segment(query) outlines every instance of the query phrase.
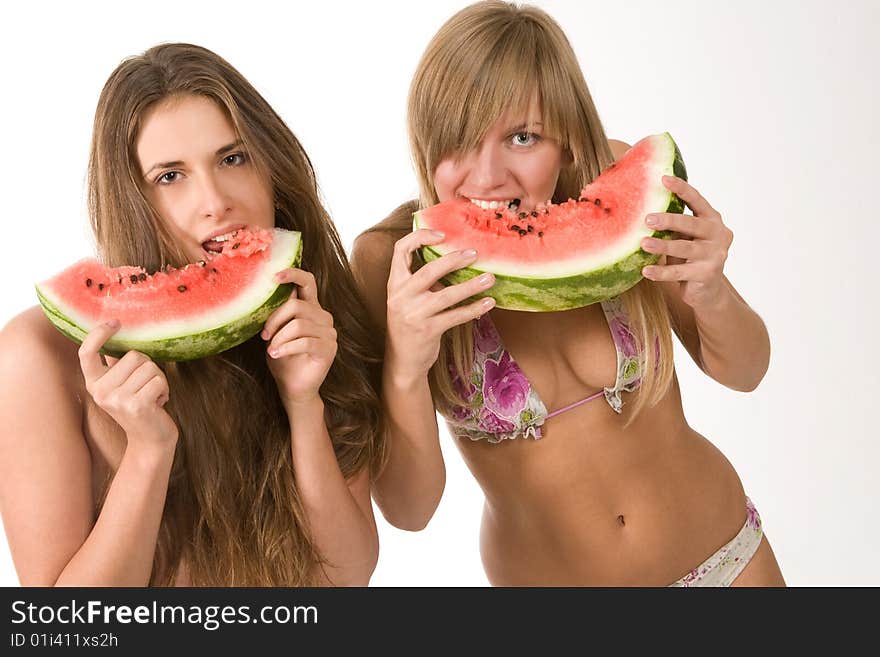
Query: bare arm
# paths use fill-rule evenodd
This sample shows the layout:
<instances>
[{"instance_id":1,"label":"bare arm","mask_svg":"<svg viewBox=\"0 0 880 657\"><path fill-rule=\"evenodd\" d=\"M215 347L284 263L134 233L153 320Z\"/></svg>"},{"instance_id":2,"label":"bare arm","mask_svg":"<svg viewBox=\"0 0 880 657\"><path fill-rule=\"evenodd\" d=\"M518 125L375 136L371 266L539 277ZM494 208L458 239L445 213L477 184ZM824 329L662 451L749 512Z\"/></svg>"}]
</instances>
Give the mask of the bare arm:
<instances>
[{"instance_id":1,"label":"bare arm","mask_svg":"<svg viewBox=\"0 0 880 657\"><path fill-rule=\"evenodd\" d=\"M691 185L673 181L669 188L680 195L696 216L667 216L666 221L682 221L679 225L665 223L657 228L678 229L685 240L677 239L657 244L652 252L661 254L657 282L661 287L672 318L673 327L692 358L705 373L720 383L737 391L750 391L756 388L768 369L770 354L769 336L764 322L745 301L722 272L733 235L723 223L720 216ZM624 142L608 140L616 160L630 147ZM694 235L689 232L699 227Z\"/></svg>"},{"instance_id":2,"label":"bare arm","mask_svg":"<svg viewBox=\"0 0 880 657\"><path fill-rule=\"evenodd\" d=\"M327 563L323 569L324 583L336 586L366 586L376 566L379 548L377 531L369 491L369 471L365 468L347 483L340 470L324 420L324 406L319 397L310 402L288 405L288 415L290 420L293 461L297 484L316 546Z\"/></svg>"},{"instance_id":3,"label":"bare arm","mask_svg":"<svg viewBox=\"0 0 880 657\"><path fill-rule=\"evenodd\" d=\"M738 293L728 279L724 276L724 287L714 305L693 309L683 301L679 286L674 283L663 283L663 291L672 315L677 334L694 360L705 373L720 383L735 390L746 392L755 390L769 367L770 351L769 334L763 321Z\"/></svg>"},{"instance_id":4,"label":"bare arm","mask_svg":"<svg viewBox=\"0 0 880 657\"><path fill-rule=\"evenodd\" d=\"M323 583L339 586L367 586L378 559L378 537L369 494L369 471L365 468L347 483L340 468L326 424L320 388L337 354L337 336L332 315L321 307L314 274L295 268L288 268L278 273L276 281L296 284L295 291L287 301L274 311L266 321L262 335L267 341L268 363L290 423L292 457L295 477L316 547L325 561L323 565Z\"/></svg>"},{"instance_id":5,"label":"bare arm","mask_svg":"<svg viewBox=\"0 0 880 657\"><path fill-rule=\"evenodd\" d=\"M401 529L416 531L424 528L439 504L445 485L445 467L439 441L437 418L426 374L411 376L399 373L400 368L387 337L387 287L394 243L390 236L380 233L365 233L355 241L351 259L352 269L375 322L386 332L386 348L381 393L386 434L387 464L373 485L373 497L388 522Z\"/></svg>"},{"instance_id":6,"label":"bare arm","mask_svg":"<svg viewBox=\"0 0 880 657\"><path fill-rule=\"evenodd\" d=\"M131 437L97 520L94 512L91 457L82 430L82 408L74 382L80 375L74 347L49 326L39 310L29 311L11 321L0 335L0 502L9 545L22 585L145 586L149 581L174 447L166 448Z\"/></svg>"}]
</instances>

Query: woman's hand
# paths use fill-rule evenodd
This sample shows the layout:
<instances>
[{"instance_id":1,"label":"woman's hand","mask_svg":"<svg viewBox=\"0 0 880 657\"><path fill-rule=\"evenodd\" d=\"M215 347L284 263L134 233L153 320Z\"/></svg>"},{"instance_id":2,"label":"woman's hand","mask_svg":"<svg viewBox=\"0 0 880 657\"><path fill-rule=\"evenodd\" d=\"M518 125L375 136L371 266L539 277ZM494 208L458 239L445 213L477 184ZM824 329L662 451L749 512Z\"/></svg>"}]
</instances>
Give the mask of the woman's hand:
<instances>
[{"instance_id":1,"label":"woman's hand","mask_svg":"<svg viewBox=\"0 0 880 657\"><path fill-rule=\"evenodd\" d=\"M270 315L260 336L269 341L267 349L269 369L275 379L281 398L285 405L312 401L319 398L319 389L334 360L337 350L337 334L334 328L332 315L321 307L317 297L317 287L315 279L311 273L295 268L289 268L276 273L275 280L280 283L293 283L297 286L290 298Z\"/></svg>"},{"instance_id":2,"label":"woman's hand","mask_svg":"<svg viewBox=\"0 0 880 657\"><path fill-rule=\"evenodd\" d=\"M426 229L420 229L398 240L395 245L387 287L387 325L388 353L400 373L413 377L424 375L438 358L441 336L448 329L476 318L489 311L496 304L493 298L484 298L463 306L450 308L456 304L491 287L495 283L493 274L488 273L458 284L446 287L439 281L443 276L472 264L477 258L476 251L455 251L428 263L414 273L410 272L414 250L426 245L442 243L443 234Z\"/></svg>"},{"instance_id":3,"label":"woman's hand","mask_svg":"<svg viewBox=\"0 0 880 657\"><path fill-rule=\"evenodd\" d=\"M646 252L667 255L667 263L644 267L642 273L646 278L656 281L679 281L683 301L694 309L711 307L716 301L720 300L725 289L723 270L733 238L733 232L724 225L720 214L688 182L673 176L663 176L663 183L671 191L678 195L693 212L693 216L671 213L654 213L646 216L646 224L655 230L672 230L683 238L667 240L652 238L643 238L642 247Z\"/></svg>"},{"instance_id":4,"label":"woman's hand","mask_svg":"<svg viewBox=\"0 0 880 657\"><path fill-rule=\"evenodd\" d=\"M165 375L149 357L137 351L129 351L120 360L106 355L104 364L99 350L121 325L116 319L98 326L89 333L79 348L79 358L87 390L98 406L106 412L125 432L129 445L143 441L150 444L175 445L178 437L178 428L163 406L169 401L169 388Z\"/></svg>"}]
</instances>

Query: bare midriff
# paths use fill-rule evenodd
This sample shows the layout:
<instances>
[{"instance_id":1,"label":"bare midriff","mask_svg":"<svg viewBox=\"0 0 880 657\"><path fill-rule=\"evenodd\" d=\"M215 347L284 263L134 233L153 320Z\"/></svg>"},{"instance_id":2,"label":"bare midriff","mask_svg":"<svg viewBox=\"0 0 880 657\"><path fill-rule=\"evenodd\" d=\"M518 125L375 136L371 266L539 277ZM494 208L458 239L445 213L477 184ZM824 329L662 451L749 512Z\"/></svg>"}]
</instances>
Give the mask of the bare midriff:
<instances>
[{"instance_id":1,"label":"bare midriff","mask_svg":"<svg viewBox=\"0 0 880 657\"><path fill-rule=\"evenodd\" d=\"M736 471L718 449L688 425L684 417L676 379L658 405L645 409L624 429L639 391L624 395L624 410L619 416L600 398L545 421L541 440L516 438L495 444L456 437L458 447L485 494L480 544L483 563L490 584L500 586L664 586L672 583L703 562L738 533L746 520L745 493ZM539 390L547 390L566 403L564 390L577 388L613 364L615 351L607 332L604 338L593 322L592 327L581 325L582 334L596 337L594 358L575 360L585 366L564 368L558 366L540 367L536 358L523 364L522 347L512 352L526 373ZM498 328L507 347L516 346L515 330ZM560 385L550 385L550 372Z\"/></svg>"}]
</instances>

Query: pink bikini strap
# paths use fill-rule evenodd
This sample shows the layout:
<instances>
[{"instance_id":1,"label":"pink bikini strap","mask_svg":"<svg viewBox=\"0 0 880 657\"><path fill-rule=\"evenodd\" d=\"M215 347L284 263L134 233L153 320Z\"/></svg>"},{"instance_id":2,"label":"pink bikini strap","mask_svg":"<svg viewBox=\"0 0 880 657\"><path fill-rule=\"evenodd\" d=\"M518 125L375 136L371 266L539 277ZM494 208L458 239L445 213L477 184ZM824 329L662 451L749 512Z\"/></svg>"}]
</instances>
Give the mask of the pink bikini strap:
<instances>
[{"instance_id":1,"label":"pink bikini strap","mask_svg":"<svg viewBox=\"0 0 880 657\"><path fill-rule=\"evenodd\" d=\"M574 408L580 405L590 401L604 394L604 390L596 393L586 398L579 401L573 403L567 406L552 412L547 415L544 419L548 419L554 416Z\"/></svg>"}]
</instances>

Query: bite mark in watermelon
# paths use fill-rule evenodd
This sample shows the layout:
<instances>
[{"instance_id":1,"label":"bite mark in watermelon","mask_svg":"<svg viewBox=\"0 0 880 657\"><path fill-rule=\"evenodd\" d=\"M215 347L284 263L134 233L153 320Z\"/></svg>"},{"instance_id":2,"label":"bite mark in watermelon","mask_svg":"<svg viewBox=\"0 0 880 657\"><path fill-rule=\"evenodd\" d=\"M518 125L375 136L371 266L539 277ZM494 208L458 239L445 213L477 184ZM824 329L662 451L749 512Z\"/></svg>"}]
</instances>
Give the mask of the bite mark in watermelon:
<instances>
[{"instance_id":1,"label":"bite mark in watermelon","mask_svg":"<svg viewBox=\"0 0 880 657\"><path fill-rule=\"evenodd\" d=\"M79 344L87 333L102 322L118 319L122 326L103 347L102 352L116 357L130 350L140 351L155 360L178 361L193 360L218 353L244 342L260 331L268 316L290 296L293 284L279 284L272 278L279 270L300 264L302 250L301 233L277 229L240 230L224 245L220 253L208 255L208 259L177 269L170 268L150 275L142 268L133 266L107 267L92 259L80 260L50 279L36 285L38 299L49 321L59 330Z\"/></svg>"},{"instance_id":2,"label":"bite mark in watermelon","mask_svg":"<svg viewBox=\"0 0 880 657\"><path fill-rule=\"evenodd\" d=\"M454 251L471 248L477 249L478 259L469 267L455 271L442 280L447 285L462 282L486 272L494 273L496 283L480 296L492 296L499 308L529 311L556 311L580 307L617 296L638 283L644 266L656 263L660 256L640 249L643 237L670 238L670 231L653 231L644 222L646 214L658 212L682 213L684 202L662 184L662 175L673 175L686 180L687 174L679 149L668 132L643 138L582 190L578 199L547 206L544 211L520 212L518 208L483 209L465 199L447 201L414 213L413 229L428 228L446 233L443 243L423 247L420 252L424 261L428 262Z\"/></svg>"}]
</instances>

